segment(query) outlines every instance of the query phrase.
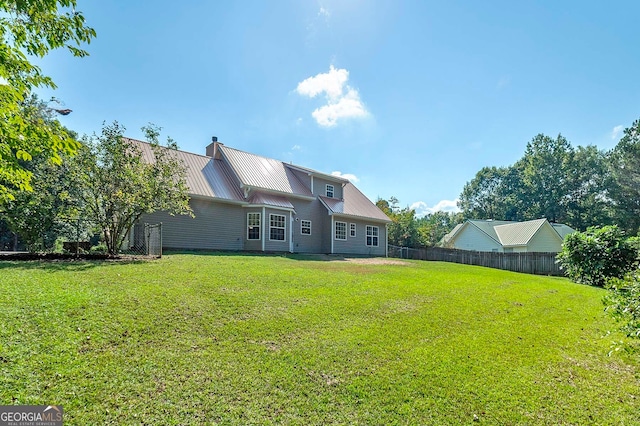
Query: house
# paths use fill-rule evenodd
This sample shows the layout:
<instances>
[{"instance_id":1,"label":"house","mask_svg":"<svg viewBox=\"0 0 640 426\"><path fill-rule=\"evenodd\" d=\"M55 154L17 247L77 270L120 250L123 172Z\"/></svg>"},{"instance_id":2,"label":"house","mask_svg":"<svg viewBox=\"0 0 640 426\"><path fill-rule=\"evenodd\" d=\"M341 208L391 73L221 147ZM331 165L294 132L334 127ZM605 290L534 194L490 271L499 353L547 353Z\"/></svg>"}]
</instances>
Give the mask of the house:
<instances>
[{"instance_id":1,"label":"house","mask_svg":"<svg viewBox=\"0 0 640 426\"><path fill-rule=\"evenodd\" d=\"M175 150L175 154L186 165L190 202L195 218L183 215L172 216L164 212L156 212L142 217L141 222L162 223L162 246L166 249L221 250L366 255L373 256L385 256L387 252L387 225L391 220L349 181L343 178L231 148L214 139L206 149L206 156ZM147 162L154 159L149 143L128 139L132 143L137 144Z\"/></svg>"},{"instance_id":2,"label":"house","mask_svg":"<svg viewBox=\"0 0 640 426\"><path fill-rule=\"evenodd\" d=\"M487 220L468 220L458 225L442 239L441 244L445 247L467 250L495 252L559 252L565 236L575 231L567 225L548 222L546 218L522 222Z\"/></svg>"}]
</instances>

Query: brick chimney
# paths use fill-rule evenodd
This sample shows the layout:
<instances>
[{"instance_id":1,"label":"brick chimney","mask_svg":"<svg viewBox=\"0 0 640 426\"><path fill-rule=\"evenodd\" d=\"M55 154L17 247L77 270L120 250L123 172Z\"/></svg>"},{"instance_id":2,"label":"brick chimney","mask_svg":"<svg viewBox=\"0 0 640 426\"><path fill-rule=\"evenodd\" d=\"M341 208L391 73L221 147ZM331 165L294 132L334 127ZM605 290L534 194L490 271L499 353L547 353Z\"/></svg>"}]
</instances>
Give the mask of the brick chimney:
<instances>
[{"instance_id":1,"label":"brick chimney","mask_svg":"<svg viewBox=\"0 0 640 426\"><path fill-rule=\"evenodd\" d=\"M213 157L216 159L220 158L219 146L224 144L220 143L215 135L212 137L212 141L206 148L206 156Z\"/></svg>"}]
</instances>

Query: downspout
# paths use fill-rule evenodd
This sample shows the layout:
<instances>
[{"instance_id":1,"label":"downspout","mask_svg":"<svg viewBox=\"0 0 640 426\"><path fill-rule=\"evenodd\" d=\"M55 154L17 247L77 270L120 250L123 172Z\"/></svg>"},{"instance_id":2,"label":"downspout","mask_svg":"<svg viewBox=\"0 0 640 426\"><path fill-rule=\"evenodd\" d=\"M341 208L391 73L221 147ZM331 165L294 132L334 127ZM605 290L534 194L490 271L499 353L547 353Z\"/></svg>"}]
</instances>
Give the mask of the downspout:
<instances>
[{"instance_id":1,"label":"downspout","mask_svg":"<svg viewBox=\"0 0 640 426\"><path fill-rule=\"evenodd\" d=\"M385 257L388 257L388 228L389 224L387 223L385 223Z\"/></svg>"},{"instance_id":2,"label":"downspout","mask_svg":"<svg viewBox=\"0 0 640 426\"><path fill-rule=\"evenodd\" d=\"M311 179L311 193L314 194L314 184L313 175L310 175Z\"/></svg>"},{"instance_id":3,"label":"downspout","mask_svg":"<svg viewBox=\"0 0 640 426\"><path fill-rule=\"evenodd\" d=\"M289 251L291 253L293 253L294 244L293 239L293 218L292 213L293 212L289 211L290 219L290 230L289 235L290 233L290 240L289 238L290 244L290 246Z\"/></svg>"},{"instance_id":4,"label":"downspout","mask_svg":"<svg viewBox=\"0 0 640 426\"><path fill-rule=\"evenodd\" d=\"M331 243L331 254L335 253L334 252L334 239L335 235L334 234L335 231L334 230L335 225L334 222L334 217L335 216L331 215L331 229L330 233Z\"/></svg>"},{"instance_id":5,"label":"downspout","mask_svg":"<svg viewBox=\"0 0 640 426\"><path fill-rule=\"evenodd\" d=\"M263 218L262 225L262 250L264 253L265 249L266 231L266 221L265 212L265 208L263 205L262 210L262 220Z\"/></svg>"}]
</instances>

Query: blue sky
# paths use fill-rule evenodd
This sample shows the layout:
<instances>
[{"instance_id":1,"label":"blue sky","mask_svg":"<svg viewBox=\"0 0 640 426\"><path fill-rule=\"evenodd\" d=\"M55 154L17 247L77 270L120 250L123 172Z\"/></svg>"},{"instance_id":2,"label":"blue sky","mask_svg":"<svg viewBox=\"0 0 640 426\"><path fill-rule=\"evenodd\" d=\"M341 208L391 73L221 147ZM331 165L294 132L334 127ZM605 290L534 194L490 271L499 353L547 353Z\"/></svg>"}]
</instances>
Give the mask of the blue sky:
<instances>
[{"instance_id":1,"label":"blue sky","mask_svg":"<svg viewBox=\"0 0 640 426\"><path fill-rule=\"evenodd\" d=\"M453 207L465 183L484 166L507 166L521 157L528 141L541 132L555 137L560 132L575 145L596 145L603 150L614 147L623 129L640 116L640 39L637 24L640 2L515 1L284 1L93 1L78 0L78 6L98 36L87 48L91 56L80 59L58 50L39 62L43 70L59 85L57 91L40 91L41 97L55 96L74 112L60 120L81 134L99 132L103 121L120 121L130 137L142 138L140 127L150 122L157 124L186 151L202 153L213 135L228 146L319 170L347 174L370 199L398 197L401 207L414 206L419 214Z\"/></svg>"}]
</instances>

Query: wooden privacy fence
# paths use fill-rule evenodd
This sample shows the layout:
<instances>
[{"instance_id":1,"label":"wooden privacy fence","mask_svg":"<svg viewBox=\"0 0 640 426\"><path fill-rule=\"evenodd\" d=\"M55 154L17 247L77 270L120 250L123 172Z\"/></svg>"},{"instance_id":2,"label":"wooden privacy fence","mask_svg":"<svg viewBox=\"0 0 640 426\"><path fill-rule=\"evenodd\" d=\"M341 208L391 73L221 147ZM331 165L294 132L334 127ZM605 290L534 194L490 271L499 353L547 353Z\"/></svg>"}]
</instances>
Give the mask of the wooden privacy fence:
<instances>
[{"instance_id":1,"label":"wooden privacy fence","mask_svg":"<svg viewBox=\"0 0 640 426\"><path fill-rule=\"evenodd\" d=\"M388 253L390 257L419 260L452 262L462 264L481 266L517 272L541 275L563 276L564 274L556 260L557 253L545 253L541 252L519 253L484 252L434 247L415 249L390 245Z\"/></svg>"}]
</instances>

